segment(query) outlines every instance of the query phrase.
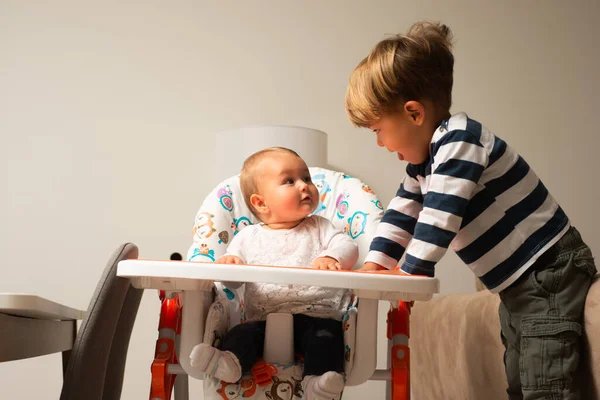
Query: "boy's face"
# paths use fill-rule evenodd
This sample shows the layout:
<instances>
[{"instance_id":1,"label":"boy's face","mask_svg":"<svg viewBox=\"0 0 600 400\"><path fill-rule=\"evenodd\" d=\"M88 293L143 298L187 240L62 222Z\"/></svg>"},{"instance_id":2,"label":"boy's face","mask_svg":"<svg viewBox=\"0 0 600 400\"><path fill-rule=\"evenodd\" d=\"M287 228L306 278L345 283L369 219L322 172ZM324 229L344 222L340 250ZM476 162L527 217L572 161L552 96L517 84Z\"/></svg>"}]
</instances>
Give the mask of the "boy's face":
<instances>
[{"instance_id":1,"label":"boy's face","mask_svg":"<svg viewBox=\"0 0 600 400\"><path fill-rule=\"evenodd\" d=\"M258 186L259 193L267 209L267 213L265 223L274 222L281 223L301 220L315 210L319 200L318 191L313 182L308 168L302 159L292 154L284 153L273 153L258 166L260 176Z\"/></svg>"},{"instance_id":2,"label":"boy's face","mask_svg":"<svg viewBox=\"0 0 600 400\"><path fill-rule=\"evenodd\" d=\"M418 118L415 119L411 113L404 109L396 113L383 115L378 121L368 127L375 132L377 137L377 146L384 147L389 151L398 153L398 160L405 160L412 164L420 164L427 160L429 156L429 149L432 133L422 124L418 123Z\"/></svg>"}]
</instances>

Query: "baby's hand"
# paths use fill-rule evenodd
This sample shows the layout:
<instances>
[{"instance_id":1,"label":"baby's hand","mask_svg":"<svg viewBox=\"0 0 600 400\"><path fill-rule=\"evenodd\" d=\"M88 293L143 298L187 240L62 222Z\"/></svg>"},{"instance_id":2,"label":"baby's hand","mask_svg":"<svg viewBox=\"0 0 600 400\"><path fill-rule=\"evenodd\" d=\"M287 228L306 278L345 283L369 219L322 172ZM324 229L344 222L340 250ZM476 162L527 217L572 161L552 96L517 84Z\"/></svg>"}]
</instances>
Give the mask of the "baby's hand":
<instances>
[{"instance_id":1,"label":"baby's hand","mask_svg":"<svg viewBox=\"0 0 600 400\"><path fill-rule=\"evenodd\" d=\"M321 257L317 258L313 261L312 266L313 269L332 270L340 270L342 269L340 263L335 259L331 257Z\"/></svg>"},{"instance_id":2,"label":"baby's hand","mask_svg":"<svg viewBox=\"0 0 600 400\"><path fill-rule=\"evenodd\" d=\"M226 264L244 264L243 260L240 258L236 256L229 255L225 255L216 260L215 263Z\"/></svg>"}]
</instances>

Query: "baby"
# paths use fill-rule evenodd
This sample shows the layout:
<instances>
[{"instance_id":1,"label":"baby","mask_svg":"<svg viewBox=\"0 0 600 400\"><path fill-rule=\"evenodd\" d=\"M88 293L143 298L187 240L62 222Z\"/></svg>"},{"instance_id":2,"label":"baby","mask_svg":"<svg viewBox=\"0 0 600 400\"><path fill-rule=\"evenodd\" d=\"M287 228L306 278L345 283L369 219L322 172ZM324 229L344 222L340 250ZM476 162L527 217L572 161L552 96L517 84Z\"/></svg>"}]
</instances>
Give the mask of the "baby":
<instances>
[{"instance_id":1,"label":"baby","mask_svg":"<svg viewBox=\"0 0 600 400\"><path fill-rule=\"evenodd\" d=\"M312 215L318 205L318 190L312 182L308 167L300 156L292 150L276 147L262 150L252 155L244 163L240 177L240 183L245 202L262 223L247 227L238 233L228 247L227 254L215 262L220 263L253 264L283 266L311 266L317 269L340 270L352 269L358 258L358 247L350 238L339 231L325 218ZM307 400L327 400L339 398L344 385L344 347L341 314L350 304L349 290L307 286L246 283L245 293L247 322L234 327L225 335L219 350L207 344L196 345L190 356L191 365L218 379L228 382L237 382L263 355L266 315L275 312L293 313L295 351L304 355L304 372L302 387Z\"/></svg>"}]
</instances>

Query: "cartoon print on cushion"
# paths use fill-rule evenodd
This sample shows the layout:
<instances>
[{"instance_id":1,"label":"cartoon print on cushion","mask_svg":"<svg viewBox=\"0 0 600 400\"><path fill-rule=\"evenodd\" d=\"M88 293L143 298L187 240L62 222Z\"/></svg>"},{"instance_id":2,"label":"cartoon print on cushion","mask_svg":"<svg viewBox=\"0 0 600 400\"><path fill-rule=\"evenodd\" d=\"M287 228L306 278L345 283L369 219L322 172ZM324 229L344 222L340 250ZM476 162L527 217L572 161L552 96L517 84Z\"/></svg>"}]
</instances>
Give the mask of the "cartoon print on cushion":
<instances>
[{"instance_id":1,"label":"cartoon print on cushion","mask_svg":"<svg viewBox=\"0 0 600 400\"><path fill-rule=\"evenodd\" d=\"M213 218L216 217L212 214L207 212L202 212L198 214L195 225L193 229L193 234L197 236L198 238L203 239L209 238L215 231L214 226Z\"/></svg>"},{"instance_id":2,"label":"cartoon print on cushion","mask_svg":"<svg viewBox=\"0 0 600 400\"><path fill-rule=\"evenodd\" d=\"M225 400L232 400L240 398L250 398L255 394L256 390L256 385L252 379L242 379L239 384L237 383L228 383L221 380L221 386L216 392Z\"/></svg>"},{"instance_id":3,"label":"cartoon print on cushion","mask_svg":"<svg viewBox=\"0 0 600 400\"><path fill-rule=\"evenodd\" d=\"M232 221L231 227L234 231L234 237L240 231L247 226L252 225L252 223L249 218L248 218L244 216L241 217Z\"/></svg>"},{"instance_id":4,"label":"cartoon print on cushion","mask_svg":"<svg viewBox=\"0 0 600 400\"><path fill-rule=\"evenodd\" d=\"M350 314L346 312L343 317L343 329L344 331L348 331L349 327Z\"/></svg>"},{"instance_id":5,"label":"cartoon print on cushion","mask_svg":"<svg viewBox=\"0 0 600 400\"><path fill-rule=\"evenodd\" d=\"M294 396L302 398L303 392L301 384L301 380L298 380L291 376L291 380L281 380L276 376L272 376L273 383L270 389L265 392L266 397L270 400L293 400Z\"/></svg>"},{"instance_id":6,"label":"cartoon print on cushion","mask_svg":"<svg viewBox=\"0 0 600 400\"><path fill-rule=\"evenodd\" d=\"M224 314L224 307L222 303L218 301L214 303L213 308L216 311L221 312L219 313Z\"/></svg>"},{"instance_id":7,"label":"cartoon print on cushion","mask_svg":"<svg viewBox=\"0 0 600 400\"><path fill-rule=\"evenodd\" d=\"M342 173L342 178L345 179L352 179L353 177L353 176Z\"/></svg>"},{"instance_id":8,"label":"cartoon print on cushion","mask_svg":"<svg viewBox=\"0 0 600 400\"><path fill-rule=\"evenodd\" d=\"M355 311L358 303L356 294L352 292L350 300L350 305L348 309L348 313L349 312L353 310Z\"/></svg>"},{"instance_id":9,"label":"cartoon print on cushion","mask_svg":"<svg viewBox=\"0 0 600 400\"><path fill-rule=\"evenodd\" d=\"M365 232L365 230L367 223L367 218L368 214L361 211L357 211L348 219L348 223L344 229L344 233L346 233L353 239L355 239Z\"/></svg>"},{"instance_id":10,"label":"cartoon print on cushion","mask_svg":"<svg viewBox=\"0 0 600 400\"><path fill-rule=\"evenodd\" d=\"M378 209L383 210L384 210L384 209L380 200L376 199L378 200L371 200L371 204L372 202Z\"/></svg>"},{"instance_id":11,"label":"cartoon print on cushion","mask_svg":"<svg viewBox=\"0 0 600 400\"><path fill-rule=\"evenodd\" d=\"M234 206L233 202L232 197L233 194L229 185L227 185L220 187L217 191L217 197L219 198L219 202L223 208L230 212L232 211Z\"/></svg>"},{"instance_id":12,"label":"cartoon print on cushion","mask_svg":"<svg viewBox=\"0 0 600 400\"><path fill-rule=\"evenodd\" d=\"M208 258L211 262L215 262L215 255L214 250L208 248L208 244L202 243L199 248L195 248L193 249L193 253L189 260L189 261L193 261L195 258L196 260L195 261L201 261L203 257L204 258Z\"/></svg>"},{"instance_id":13,"label":"cartoon print on cushion","mask_svg":"<svg viewBox=\"0 0 600 400\"><path fill-rule=\"evenodd\" d=\"M223 290L228 300L234 300L235 298L235 294L229 288L225 287L224 286Z\"/></svg>"},{"instance_id":14,"label":"cartoon print on cushion","mask_svg":"<svg viewBox=\"0 0 600 400\"><path fill-rule=\"evenodd\" d=\"M343 219L348 210L349 206L348 200L349 196L345 191L344 193L340 194L336 200L336 214L338 218Z\"/></svg>"},{"instance_id":15,"label":"cartoon print on cushion","mask_svg":"<svg viewBox=\"0 0 600 400\"><path fill-rule=\"evenodd\" d=\"M349 345L346 344L345 347L344 358L346 362L350 362L351 353L351 349Z\"/></svg>"},{"instance_id":16,"label":"cartoon print on cushion","mask_svg":"<svg viewBox=\"0 0 600 400\"><path fill-rule=\"evenodd\" d=\"M240 323L244 323L246 321L245 306L243 299L240 299L240 309L239 307L240 315Z\"/></svg>"},{"instance_id":17,"label":"cartoon print on cushion","mask_svg":"<svg viewBox=\"0 0 600 400\"><path fill-rule=\"evenodd\" d=\"M219 236L218 244L228 244L229 240L229 232L227 231L221 231L220 233L219 231L218 238Z\"/></svg>"},{"instance_id":18,"label":"cartoon print on cushion","mask_svg":"<svg viewBox=\"0 0 600 400\"><path fill-rule=\"evenodd\" d=\"M325 179L325 174L318 174L313 176L313 181L318 190L319 194L319 203L316 209L313 214L317 214L326 209L324 204L327 194L331 192L331 188Z\"/></svg>"},{"instance_id":19,"label":"cartoon print on cushion","mask_svg":"<svg viewBox=\"0 0 600 400\"><path fill-rule=\"evenodd\" d=\"M367 193L375 195L375 193L368 185L364 184L362 186L362 190L366 192Z\"/></svg>"}]
</instances>

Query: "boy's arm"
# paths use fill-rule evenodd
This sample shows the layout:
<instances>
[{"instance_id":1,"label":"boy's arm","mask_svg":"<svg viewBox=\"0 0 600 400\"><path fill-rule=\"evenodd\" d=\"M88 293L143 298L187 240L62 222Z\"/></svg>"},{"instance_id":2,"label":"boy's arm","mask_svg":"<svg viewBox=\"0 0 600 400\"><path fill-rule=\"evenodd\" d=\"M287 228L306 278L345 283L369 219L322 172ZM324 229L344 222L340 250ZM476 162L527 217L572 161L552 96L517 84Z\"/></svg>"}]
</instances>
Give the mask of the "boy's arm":
<instances>
[{"instance_id":1,"label":"boy's arm","mask_svg":"<svg viewBox=\"0 0 600 400\"><path fill-rule=\"evenodd\" d=\"M343 270L351 270L357 262L359 254L357 245L352 239L342 232L334 227L332 223L325 218L317 216L318 219L319 231L321 242L326 248L318 257L329 257L337 260Z\"/></svg>"},{"instance_id":2,"label":"boy's arm","mask_svg":"<svg viewBox=\"0 0 600 400\"><path fill-rule=\"evenodd\" d=\"M370 263L379 265L391 270L395 268L402 257L408 244L411 240L418 217L423 207L423 198L418 180L407 168L407 173L395 197L390 203L380 223L377 228L376 235L370 246L370 250L365 260L366 267Z\"/></svg>"},{"instance_id":3,"label":"boy's arm","mask_svg":"<svg viewBox=\"0 0 600 400\"><path fill-rule=\"evenodd\" d=\"M408 248L405 261L401 268L405 273L433 276L435 264L442 258L450 244L460 229L467 206L474 193L480 178L488 163L488 153L476 136L469 132L461 130L454 130L447 133L435 143L432 153L433 162L431 175L429 179L428 192L424 197L423 206L414 230L414 236Z\"/></svg>"}]
</instances>

